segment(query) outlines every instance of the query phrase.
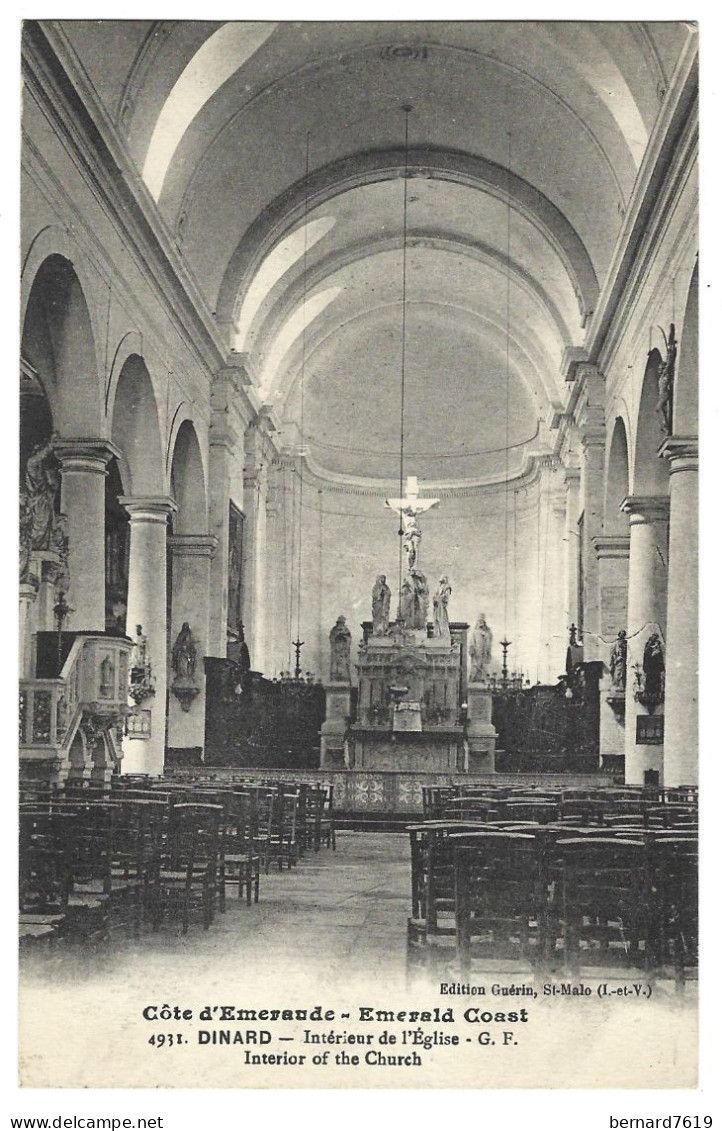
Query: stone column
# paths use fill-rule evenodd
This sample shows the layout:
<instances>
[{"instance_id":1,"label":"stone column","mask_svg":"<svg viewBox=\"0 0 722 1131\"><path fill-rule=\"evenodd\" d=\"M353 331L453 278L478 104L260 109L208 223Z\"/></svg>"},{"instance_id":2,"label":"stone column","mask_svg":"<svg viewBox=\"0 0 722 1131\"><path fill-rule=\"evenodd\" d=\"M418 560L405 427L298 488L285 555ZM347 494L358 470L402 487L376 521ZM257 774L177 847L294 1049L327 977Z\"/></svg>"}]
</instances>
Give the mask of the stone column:
<instances>
[{"instance_id":1,"label":"stone column","mask_svg":"<svg viewBox=\"0 0 722 1131\"><path fill-rule=\"evenodd\" d=\"M19 592L19 638L18 645L19 667L19 679L32 678L32 650L33 618L33 607L37 598L37 587L30 582L20 583Z\"/></svg>"},{"instance_id":2,"label":"stone column","mask_svg":"<svg viewBox=\"0 0 722 1131\"><path fill-rule=\"evenodd\" d=\"M580 505L580 485L581 471L574 461L565 466L564 477L566 492L565 539L566 544L565 567L565 604L564 608L566 624L564 632L573 623L578 625L580 620L579 597L579 527Z\"/></svg>"},{"instance_id":3,"label":"stone column","mask_svg":"<svg viewBox=\"0 0 722 1131\"><path fill-rule=\"evenodd\" d=\"M532 667L529 674L532 683L555 684L559 673L563 671L567 636L564 616L565 530L566 502L557 485L561 479L561 473L552 466L543 469L539 505L539 517L541 537L541 552L536 585L530 586L532 599L538 600L538 651L536 668Z\"/></svg>"},{"instance_id":4,"label":"stone column","mask_svg":"<svg viewBox=\"0 0 722 1131\"><path fill-rule=\"evenodd\" d=\"M216 538L217 548L210 562L210 588L208 652L210 656L225 658L227 653L227 601L229 534L229 508L231 464L238 437L222 412L214 412L209 437L209 520L211 534Z\"/></svg>"},{"instance_id":5,"label":"stone column","mask_svg":"<svg viewBox=\"0 0 722 1131\"><path fill-rule=\"evenodd\" d=\"M284 454L274 459L269 477L266 508L266 544L267 556L265 572L269 606L274 610L267 628L267 645L265 657L267 675L276 674L290 667L290 642L294 637L293 628L290 621L291 609L291 583L292 503L294 464L291 457Z\"/></svg>"},{"instance_id":6,"label":"stone column","mask_svg":"<svg viewBox=\"0 0 722 1131\"><path fill-rule=\"evenodd\" d=\"M641 668L645 644L653 631L659 632L664 640L666 632L667 566L667 526L669 511L669 498L662 496L631 496L622 501L621 510L630 516L629 585L628 602L628 670L625 712L625 778L629 784L642 784L646 770L653 770L662 773L663 744L637 743L637 718L664 714L664 703L651 712L634 698L636 664Z\"/></svg>"},{"instance_id":7,"label":"stone column","mask_svg":"<svg viewBox=\"0 0 722 1131\"><path fill-rule=\"evenodd\" d=\"M52 446L60 464L62 481L61 510L66 514L69 543L69 568L70 582L67 599L72 611L63 627L68 630L105 631L105 481L107 465L111 458L121 455L116 446L104 439L61 439Z\"/></svg>"},{"instance_id":8,"label":"stone column","mask_svg":"<svg viewBox=\"0 0 722 1131\"><path fill-rule=\"evenodd\" d=\"M603 526L603 510L605 431L604 426L588 425L582 431L581 437L583 452L582 499L581 507L584 515L581 554L584 606L581 612L581 621L584 631L583 640L585 662L600 659L599 637L601 630L599 595L599 567L594 541L596 536L601 534Z\"/></svg>"},{"instance_id":9,"label":"stone column","mask_svg":"<svg viewBox=\"0 0 722 1131\"><path fill-rule=\"evenodd\" d=\"M168 747L186 750L200 748L203 752L205 737L205 682L204 659L207 654L209 636L211 563L219 541L214 536L207 534L185 534L168 537L168 547L172 557L172 594L170 636L171 649L184 622L190 626L196 651L196 667L192 680L178 681L177 693L173 691L174 675L169 657L170 694L168 700Z\"/></svg>"},{"instance_id":10,"label":"stone column","mask_svg":"<svg viewBox=\"0 0 722 1131\"><path fill-rule=\"evenodd\" d=\"M667 614L666 685L664 761L664 786L693 785L698 783L698 443L697 437L673 436L666 439L659 452L670 464L669 567Z\"/></svg>"},{"instance_id":11,"label":"stone column","mask_svg":"<svg viewBox=\"0 0 722 1131\"><path fill-rule=\"evenodd\" d=\"M625 693L612 687L609 666L609 660L618 632L627 630L628 616L629 552L630 540L628 535L599 535L593 539L598 563L600 626L599 630L601 637L599 657L606 664L600 684L600 760L618 758L620 765L625 749Z\"/></svg>"},{"instance_id":12,"label":"stone column","mask_svg":"<svg viewBox=\"0 0 722 1131\"><path fill-rule=\"evenodd\" d=\"M167 655L166 578L167 518L177 507L170 497L122 497L119 501L130 514L130 556L126 632L135 637L137 625L141 625L143 634L147 639L155 694L140 704L140 710L150 710L150 736L145 738L125 737L122 771L160 775L164 765L166 730Z\"/></svg>"},{"instance_id":13,"label":"stone column","mask_svg":"<svg viewBox=\"0 0 722 1131\"><path fill-rule=\"evenodd\" d=\"M547 678L549 683L555 684L559 675L564 671L568 634L567 629L570 622L566 619L565 600L565 573L566 551L565 533L566 519L566 493L563 489L554 491L550 505L550 554L549 561L552 575L549 579L549 611L547 635Z\"/></svg>"},{"instance_id":14,"label":"stone column","mask_svg":"<svg viewBox=\"0 0 722 1131\"><path fill-rule=\"evenodd\" d=\"M266 524L267 464L263 457L264 438L261 424L255 423L248 428L246 435L246 466L244 472L244 512L245 516L242 571L243 581L243 620L253 668L260 671L265 670L265 635L266 571Z\"/></svg>"}]
</instances>

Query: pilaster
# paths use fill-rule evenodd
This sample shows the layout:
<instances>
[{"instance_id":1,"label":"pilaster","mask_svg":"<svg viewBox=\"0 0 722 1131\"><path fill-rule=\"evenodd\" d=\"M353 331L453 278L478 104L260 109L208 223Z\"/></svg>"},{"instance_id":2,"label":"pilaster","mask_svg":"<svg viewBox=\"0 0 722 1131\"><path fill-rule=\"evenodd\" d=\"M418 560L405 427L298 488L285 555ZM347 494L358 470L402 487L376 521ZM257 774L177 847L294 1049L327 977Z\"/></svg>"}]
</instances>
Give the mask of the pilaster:
<instances>
[{"instance_id":1,"label":"pilaster","mask_svg":"<svg viewBox=\"0 0 722 1131\"><path fill-rule=\"evenodd\" d=\"M105 479L109 460L122 454L114 444L104 438L71 438L57 440L52 447L60 465L62 485L61 494L61 510L67 516L69 583L67 600L71 610L65 625L66 629L105 631Z\"/></svg>"},{"instance_id":2,"label":"pilaster","mask_svg":"<svg viewBox=\"0 0 722 1131\"><path fill-rule=\"evenodd\" d=\"M699 730L698 707L698 553L698 441L696 437L670 436L661 445L660 455L669 461L670 480L669 560L666 667L668 674L665 710L664 781L666 786L695 785L698 781L698 755Z\"/></svg>"},{"instance_id":3,"label":"pilaster","mask_svg":"<svg viewBox=\"0 0 722 1131\"><path fill-rule=\"evenodd\" d=\"M168 517L177 509L174 500L169 497L121 497L119 501L130 515L130 555L126 633L134 638L140 625L148 643L148 655L155 694L140 704L140 710L147 711L150 734L146 737L125 737L123 744L124 755L123 771L158 775L163 772L166 734L166 695L167 689L166 548Z\"/></svg>"}]
</instances>

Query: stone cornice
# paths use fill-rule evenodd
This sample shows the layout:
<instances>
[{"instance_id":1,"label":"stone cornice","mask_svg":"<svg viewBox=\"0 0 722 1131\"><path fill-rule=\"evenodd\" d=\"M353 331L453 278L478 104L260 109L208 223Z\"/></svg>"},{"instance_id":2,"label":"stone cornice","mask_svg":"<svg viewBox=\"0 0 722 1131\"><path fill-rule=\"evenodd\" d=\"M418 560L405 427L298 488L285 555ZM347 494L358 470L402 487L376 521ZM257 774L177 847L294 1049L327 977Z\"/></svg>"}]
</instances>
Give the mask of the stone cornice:
<instances>
[{"instance_id":1,"label":"stone cornice","mask_svg":"<svg viewBox=\"0 0 722 1131\"><path fill-rule=\"evenodd\" d=\"M596 535L590 538L596 554L597 559L625 559L629 558L630 539L629 535Z\"/></svg>"},{"instance_id":2,"label":"stone cornice","mask_svg":"<svg viewBox=\"0 0 722 1131\"><path fill-rule=\"evenodd\" d=\"M659 456L668 460L670 465L670 474L685 471L698 471L699 461L699 444L698 437L688 437L672 435L666 438L661 445L658 451Z\"/></svg>"},{"instance_id":3,"label":"stone cornice","mask_svg":"<svg viewBox=\"0 0 722 1131\"><path fill-rule=\"evenodd\" d=\"M122 458L122 453L116 445L104 438L63 438L52 441L53 451L60 463L62 472L85 472L89 474L105 474L107 465L112 458Z\"/></svg>"},{"instance_id":4,"label":"stone cornice","mask_svg":"<svg viewBox=\"0 0 722 1131\"><path fill-rule=\"evenodd\" d=\"M506 481L502 479L490 479L447 481L423 480L424 493L445 497L462 498L494 493L502 494L526 489L539 482L543 468L555 469L561 466L559 459L554 452L539 451L526 454L521 468ZM350 476L328 471L314 461L307 451L302 461L304 480L317 489L334 493L381 498L386 498L398 490L398 481L390 479L376 479Z\"/></svg>"},{"instance_id":5,"label":"stone cornice","mask_svg":"<svg viewBox=\"0 0 722 1131\"><path fill-rule=\"evenodd\" d=\"M667 521L669 513L669 496L628 496L620 503L620 510L624 513L629 515L631 524L663 522Z\"/></svg>"},{"instance_id":6,"label":"stone cornice","mask_svg":"<svg viewBox=\"0 0 722 1131\"><path fill-rule=\"evenodd\" d=\"M131 523L145 522L150 523L166 524L168 516L178 510L177 505L174 499L169 496L120 496L118 501L126 510L130 516Z\"/></svg>"}]
</instances>

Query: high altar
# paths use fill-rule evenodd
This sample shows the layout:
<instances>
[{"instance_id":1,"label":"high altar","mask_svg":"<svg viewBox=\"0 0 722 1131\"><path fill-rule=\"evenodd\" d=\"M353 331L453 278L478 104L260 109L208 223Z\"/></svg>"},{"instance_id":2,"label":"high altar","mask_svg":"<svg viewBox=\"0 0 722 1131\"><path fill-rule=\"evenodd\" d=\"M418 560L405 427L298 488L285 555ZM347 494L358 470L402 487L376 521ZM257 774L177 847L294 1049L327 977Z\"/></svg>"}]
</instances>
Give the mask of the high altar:
<instances>
[{"instance_id":1,"label":"high altar","mask_svg":"<svg viewBox=\"0 0 722 1131\"><path fill-rule=\"evenodd\" d=\"M388 506L400 514L408 568L399 596L399 612L396 622L388 622L390 594L383 574L378 577L372 600L373 621L362 624L363 640L357 651L358 694L353 696L348 660L335 664L332 656L332 680L326 684L326 717L321 730L321 766L361 771L385 771L417 773L486 773L494 771L496 732L491 722L492 693L485 685L467 682L467 623L449 622L447 608L450 591L447 578L442 578L434 600L433 621L427 620L429 593L425 576L419 568L418 553L421 536L416 517L439 500L419 500L416 479L409 478L406 499L386 501ZM351 646L345 628L339 638L341 648Z\"/></svg>"}]
</instances>

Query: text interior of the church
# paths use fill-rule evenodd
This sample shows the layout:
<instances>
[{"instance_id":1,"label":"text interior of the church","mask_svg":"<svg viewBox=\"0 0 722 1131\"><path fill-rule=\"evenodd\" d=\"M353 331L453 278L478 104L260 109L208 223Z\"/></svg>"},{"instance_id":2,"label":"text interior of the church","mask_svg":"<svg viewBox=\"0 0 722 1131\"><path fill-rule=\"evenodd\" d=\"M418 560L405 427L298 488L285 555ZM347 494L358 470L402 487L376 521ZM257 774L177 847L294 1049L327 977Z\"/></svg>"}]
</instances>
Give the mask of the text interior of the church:
<instances>
[{"instance_id":1,"label":"text interior of the church","mask_svg":"<svg viewBox=\"0 0 722 1131\"><path fill-rule=\"evenodd\" d=\"M207 967L219 938L229 959L268 975L284 957L327 947L328 970L382 971L387 984L466 984L498 968L526 984L603 968L622 985L642 972L673 999L692 1000L697 974L697 463L697 31L691 23L59 21L24 24L20 409L20 945L29 989L114 947L125 977L136 955L183 938Z\"/></svg>"}]
</instances>

